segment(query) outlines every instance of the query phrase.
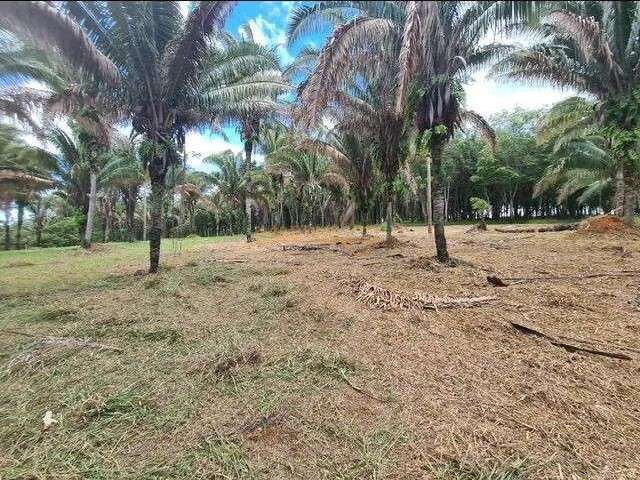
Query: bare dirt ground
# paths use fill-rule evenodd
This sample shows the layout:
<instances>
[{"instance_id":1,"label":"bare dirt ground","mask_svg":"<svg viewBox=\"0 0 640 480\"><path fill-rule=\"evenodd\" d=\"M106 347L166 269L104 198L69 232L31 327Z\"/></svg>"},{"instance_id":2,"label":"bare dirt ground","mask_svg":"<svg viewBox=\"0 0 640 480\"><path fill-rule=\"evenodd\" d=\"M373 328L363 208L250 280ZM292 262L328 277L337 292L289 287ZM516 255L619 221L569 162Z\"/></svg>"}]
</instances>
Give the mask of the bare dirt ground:
<instances>
[{"instance_id":1,"label":"bare dirt ground","mask_svg":"<svg viewBox=\"0 0 640 480\"><path fill-rule=\"evenodd\" d=\"M458 465L506 465L510 459L531 465L533 478L631 479L640 477L640 276L543 279L552 276L577 276L640 270L640 242L636 236L594 235L577 232L527 234L465 233L468 227L448 227L450 254L462 264L454 268L441 266L429 258L434 250L424 228L400 228L395 249L376 248L383 238L381 233L362 241L357 230L280 235L249 245L223 245L210 253L220 258L248 259L251 263L289 269L288 280L302 287L312 303L337 315L353 319L348 331L328 342L332 349L364 366L369 374L359 379L365 392L391 396L387 403L353 391L333 399L334 414L359 424L400 424L413 438L395 452L401 459L395 478L422 478L425 459L437 457ZM496 296L496 300L478 307L431 311L372 309L357 300L344 281L357 278L396 292L424 292L439 297ZM575 345L622 353L632 357L631 362L583 353L571 353L545 340L527 336L510 326L513 320ZM505 288L492 287L485 276L541 278ZM320 250L292 250L296 245L318 246Z\"/></svg>"},{"instance_id":2,"label":"bare dirt ground","mask_svg":"<svg viewBox=\"0 0 640 480\"><path fill-rule=\"evenodd\" d=\"M526 233L466 232L469 227L447 227L450 252L458 266L443 266L431 260L435 248L424 227L400 228L393 248L380 248L381 232L363 240L357 230L325 230L260 234L257 241L200 242L197 250L175 251L163 259L165 270L157 276L139 275L139 260L106 265L109 276L98 280L66 280L60 288L29 295L18 289L3 297L3 328L59 337L85 338L121 349L43 347L28 337L0 335L3 370L0 383L0 463L0 478L167 478L488 479L640 479L640 241L637 236L572 232ZM536 329L560 343L625 356L627 360L567 349L515 329L510 321ZM445 298L490 297L478 305L447 308ZM68 262L118 255L111 245L100 252L68 257ZM58 423L44 432L41 419L45 410L51 410ZM49 268L53 277L60 265L12 266L11 271ZM488 274L504 279L509 287L495 287L487 281Z\"/></svg>"}]
</instances>

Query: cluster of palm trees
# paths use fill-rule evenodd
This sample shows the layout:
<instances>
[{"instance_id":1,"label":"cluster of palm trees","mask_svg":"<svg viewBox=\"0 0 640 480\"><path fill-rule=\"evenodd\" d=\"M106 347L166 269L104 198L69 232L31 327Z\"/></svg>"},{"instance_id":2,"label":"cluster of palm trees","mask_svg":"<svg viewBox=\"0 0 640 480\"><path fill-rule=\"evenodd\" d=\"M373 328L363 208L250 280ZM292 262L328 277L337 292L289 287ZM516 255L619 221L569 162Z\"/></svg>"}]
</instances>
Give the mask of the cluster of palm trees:
<instances>
[{"instance_id":1,"label":"cluster of palm trees","mask_svg":"<svg viewBox=\"0 0 640 480\"><path fill-rule=\"evenodd\" d=\"M150 240L150 272L158 271L162 232L194 232L201 221L214 223L216 232L242 230L250 242L256 221L261 226L344 224L359 219L365 226L384 215L388 242L392 241L392 229L401 189L408 189L433 220L437 259L449 261L444 226L447 217L446 150L457 132L477 131L490 155L497 139L487 120L465 107L464 86L479 69L491 66L494 77L549 83L586 95L555 106L538 126L538 140L552 144L556 159L538 185L537 195L556 187L563 199L575 194L585 198L614 185L618 210L631 222L639 183L637 141L640 12L632 2L445 1L441 2L354 1L317 2L293 9L286 34L293 45L314 31L331 31L321 49L303 48L293 63L284 69L274 51L258 44L247 26L238 37L225 32L224 23L235 2L195 2L184 16L178 2L6 2L0 5L0 108L5 116L56 148L53 152L20 143L11 132L1 146L0 193L8 216L13 204L34 205L34 225L40 225L51 183L83 217L83 244L90 245L96 214L108 239L116 204L122 205L123 231L132 240L137 216L142 208L143 234ZM204 159L213 168L213 174L185 170L184 142L188 131L206 128L216 133L233 124L245 145L242 153L226 152ZM514 31L526 32L538 42L522 49L487 39L505 38ZM416 166L426 165L428 197L417 191ZM254 156L260 149L265 163L257 166ZM71 129L55 127L64 118Z\"/></svg>"}]
</instances>

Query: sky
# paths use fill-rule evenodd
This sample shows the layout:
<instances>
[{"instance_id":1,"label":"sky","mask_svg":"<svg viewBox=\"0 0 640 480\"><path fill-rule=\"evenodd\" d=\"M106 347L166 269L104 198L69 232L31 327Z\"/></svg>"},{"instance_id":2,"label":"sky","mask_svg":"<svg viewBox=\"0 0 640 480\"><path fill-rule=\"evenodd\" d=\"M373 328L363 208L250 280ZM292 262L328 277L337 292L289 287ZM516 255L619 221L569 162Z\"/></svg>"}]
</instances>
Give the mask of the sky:
<instances>
[{"instance_id":1,"label":"sky","mask_svg":"<svg viewBox=\"0 0 640 480\"><path fill-rule=\"evenodd\" d=\"M286 46L286 28L289 16L293 8L303 3L298 1L239 1L227 21L225 29L236 36L241 26L249 22L255 40L263 45L275 47L284 65L290 63L300 49L308 44L318 47L322 45L326 34L318 34L310 35L291 47ZM516 107L532 109L548 106L572 94L549 87L500 82L487 78L487 70L476 73L473 81L466 86L467 107L487 117L502 110L510 110ZM227 128L225 132L226 139L206 132L190 132L186 140L187 162L190 167L198 169L206 169L201 160L208 155L229 149L238 152L243 148L238 134L233 128ZM255 158L260 161L262 156L258 153ZM186 12L188 2L184 2L184 8Z\"/></svg>"}]
</instances>

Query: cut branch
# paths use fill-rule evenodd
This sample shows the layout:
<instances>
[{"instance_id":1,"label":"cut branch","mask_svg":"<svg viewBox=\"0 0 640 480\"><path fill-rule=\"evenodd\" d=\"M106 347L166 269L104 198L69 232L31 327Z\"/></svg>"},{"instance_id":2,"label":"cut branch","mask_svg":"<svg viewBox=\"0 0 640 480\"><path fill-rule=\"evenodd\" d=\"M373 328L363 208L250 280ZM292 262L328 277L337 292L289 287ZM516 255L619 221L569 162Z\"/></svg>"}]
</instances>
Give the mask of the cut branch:
<instances>
[{"instance_id":1,"label":"cut branch","mask_svg":"<svg viewBox=\"0 0 640 480\"><path fill-rule=\"evenodd\" d=\"M559 275L551 276L529 277L507 277L501 278L494 275L486 276L487 280L491 285L499 287L506 287L512 285L530 282L543 281L570 280L578 280L594 278L610 278L633 277L640 276L640 270L623 270L619 272L605 272L579 275Z\"/></svg>"},{"instance_id":2,"label":"cut branch","mask_svg":"<svg viewBox=\"0 0 640 480\"><path fill-rule=\"evenodd\" d=\"M569 223L567 224L557 224L549 226L543 227L512 228L510 229L500 228L496 227L494 230L500 233L538 233L553 232L573 230L577 230L580 223Z\"/></svg>"},{"instance_id":3,"label":"cut branch","mask_svg":"<svg viewBox=\"0 0 640 480\"><path fill-rule=\"evenodd\" d=\"M510 321L511 326L521 333L549 341L553 345L564 349L570 352L584 352L586 353L624 360L632 360L632 357L622 353L610 352L593 348L587 348L562 342L546 334L531 327L516 322Z\"/></svg>"}]
</instances>

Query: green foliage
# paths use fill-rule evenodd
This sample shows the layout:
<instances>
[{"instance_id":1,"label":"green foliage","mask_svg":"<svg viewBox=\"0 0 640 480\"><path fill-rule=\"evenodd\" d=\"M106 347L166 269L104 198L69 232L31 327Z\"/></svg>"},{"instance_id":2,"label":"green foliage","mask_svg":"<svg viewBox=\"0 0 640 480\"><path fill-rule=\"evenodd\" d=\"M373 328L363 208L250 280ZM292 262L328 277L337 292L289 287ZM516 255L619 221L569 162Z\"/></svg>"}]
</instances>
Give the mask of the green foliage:
<instances>
[{"instance_id":1,"label":"green foliage","mask_svg":"<svg viewBox=\"0 0 640 480\"><path fill-rule=\"evenodd\" d=\"M79 215L73 215L75 216L65 217L54 219L47 223L43 230L41 245L45 247L54 247L78 245L80 241L79 233L84 219Z\"/></svg>"},{"instance_id":2,"label":"green foliage","mask_svg":"<svg viewBox=\"0 0 640 480\"><path fill-rule=\"evenodd\" d=\"M474 212L484 215L488 212L491 206L487 201L481 198L477 197L471 197L470 200L471 207Z\"/></svg>"}]
</instances>

